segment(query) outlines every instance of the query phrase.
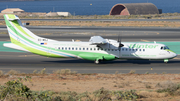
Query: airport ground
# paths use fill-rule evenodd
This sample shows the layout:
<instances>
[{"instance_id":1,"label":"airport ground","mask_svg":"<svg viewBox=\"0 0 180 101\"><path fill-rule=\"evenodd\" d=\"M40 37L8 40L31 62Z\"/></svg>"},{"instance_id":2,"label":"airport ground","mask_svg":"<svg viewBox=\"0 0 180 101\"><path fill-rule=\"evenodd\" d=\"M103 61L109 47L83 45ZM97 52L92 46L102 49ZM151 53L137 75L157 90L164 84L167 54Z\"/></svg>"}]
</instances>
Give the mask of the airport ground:
<instances>
[{"instance_id":1,"label":"airport ground","mask_svg":"<svg viewBox=\"0 0 180 101\"><path fill-rule=\"evenodd\" d=\"M75 91L80 93L86 91L92 92L101 88L102 87L109 90L119 90L136 89L141 94L147 97L141 100L162 100L160 101L167 100L177 100L180 98L176 96L173 97L166 93L157 93L156 90L158 89L157 84L159 83L163 85L170 84L180 84L179 78L180 68L179 69L180 61L180 56L178 56L174 59L170 60L167 64L160 60L119 60L103 62L97 65L92 61L82 60L67 58L58 59L56 58L49 58L35 55L30 53L20 52L14 51L8 52L2 51L4 52L0 52L0 70L7 72L11 69L26 73L33 73L34 69L39 71L45 68L48 74L58 70L65 69L69 69L73 71L77 71L80 76L73 76L61 75L60 78L56 75L54 76L50 75L44 76L33 76L32 83L24 83L34 90L40 90L40 88L44 87L44 90L63 91ZM173 42L177 43L180 39L180 28L172 28L168 27L164 28L160 27L101 27L60 27L38 26L40 27L29 26L28 28L33 32L40 36L57 40L68 41L75 40L88 41L91 36L96 35L100 35L104 37L117 40L117 35L121 34L123 42L154 42L152 41L161 42ZM1 32L0 37L0 41L9 41L8 33L6 35L6 29L3 25L0 29ZM16 79L18 76L11 76L5 79L1 78L1 84L2 84L9 80ZM126 74L133 70L136 74ZM90 74L92 75L81 75L83 74ZM92 74L97 72L99 74ZM176 46L177 50L179 48ZM48 82L51 81L51 83Z\"/></svg>"},{"instance_id":2,"label":"airport ground","mask_svg":"<svg viewBox=\"0 0 180 101\"><path fill-rule=\"evenodd\" d=\"M23 72L28 73L32 73L35 69L40 70L44 68L51 74L53 70L64 69L70 69L79 73L101 73L112 74L118 71L121 73L129 73L129 71L134 70L138 73L143 74L146 72L153 73L159 73L159 74L164 72L169 73L179 73L180 57L179 55L174 59L170 60L167 64L162 61L164 60L121 60L109 61L105 61L98 65L97 65L92 61L82 60L70 58L49 58L28 53L24 52L18 52L14 50L10 52L6 52L10 49L2 49L0 50L4 50L1 55L1 60L0 64L3 71L9 71L10 69L14 69ZM44 37L61 41L71 41L72 39L77 40L84 41L88 41L92 35L100 35L105 38L113 39L117 40L117 35L121 34L123 42L154 42L152 41L161 42L175 42L170 44L176 51L176 52L180 53L180 49L176 47L178 47L180 43L178 42L180 38L179 28L157 28L153 27L149 28L149 27L144 28L124 27L109 27L105 28L99 27L83 27L85 28L79 27L46 27L48 26L34 27L30 26L29 29L38 35ZM0 41L10 41L8 34L0 34ZM1 27L1 32L6 31L6 27ZM173 45L176 44L176 46ZM2 44L1 45L3 48Z\"/></svg>"}]
</instances>

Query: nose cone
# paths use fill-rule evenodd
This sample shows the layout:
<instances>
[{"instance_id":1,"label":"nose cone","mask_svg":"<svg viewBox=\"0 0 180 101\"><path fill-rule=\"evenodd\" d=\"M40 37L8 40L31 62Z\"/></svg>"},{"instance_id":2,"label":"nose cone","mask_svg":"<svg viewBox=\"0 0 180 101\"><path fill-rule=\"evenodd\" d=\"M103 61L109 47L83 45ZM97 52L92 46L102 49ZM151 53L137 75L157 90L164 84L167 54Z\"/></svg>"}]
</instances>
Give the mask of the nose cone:
<instances>
[{"instance_id":1,"label":"nose cone","mask_svg":"<svg viewBox=\"0 0 180 101\"><path fill-rule=\"evenodd\" d=\"M178 54L174 53L174 57L177 57L177 55Z\"/></svg>"}]
</instances>

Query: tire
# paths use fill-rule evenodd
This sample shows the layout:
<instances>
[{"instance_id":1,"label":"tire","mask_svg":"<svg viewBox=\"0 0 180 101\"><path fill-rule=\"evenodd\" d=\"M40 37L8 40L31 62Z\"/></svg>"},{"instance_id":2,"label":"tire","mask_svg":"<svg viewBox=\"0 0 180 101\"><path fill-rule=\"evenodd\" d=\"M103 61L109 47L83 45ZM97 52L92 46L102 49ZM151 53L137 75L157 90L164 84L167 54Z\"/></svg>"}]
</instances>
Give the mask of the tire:
<instances>
[{"instance_id":1,"label":"tire","mask_svg":"<svg viewBox=\"0 0 180 101\"><path fill-rule=\"evenodd\" d=\"M99 60L95 60L95 64L99 64L101 62Z\"/></svg>"}]
</instances>

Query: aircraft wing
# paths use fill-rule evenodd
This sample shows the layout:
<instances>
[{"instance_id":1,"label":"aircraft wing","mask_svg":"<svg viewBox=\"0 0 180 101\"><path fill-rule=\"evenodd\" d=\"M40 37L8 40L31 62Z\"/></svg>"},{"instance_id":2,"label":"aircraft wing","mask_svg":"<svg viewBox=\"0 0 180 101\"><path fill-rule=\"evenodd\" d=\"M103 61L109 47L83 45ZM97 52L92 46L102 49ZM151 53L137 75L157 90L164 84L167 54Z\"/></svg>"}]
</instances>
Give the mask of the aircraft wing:
<instances>
[{"instance_id":1,"label":"aircraft wing","mask_svg":"<svg viewBox=\"0 0 180 101\"><path fill-rule=\"evenodd\" d=\"M100 36L92 36L89 41L90 43L90 45L99 45L108 43L105 39Z\"/></svg>"}]
</instances>

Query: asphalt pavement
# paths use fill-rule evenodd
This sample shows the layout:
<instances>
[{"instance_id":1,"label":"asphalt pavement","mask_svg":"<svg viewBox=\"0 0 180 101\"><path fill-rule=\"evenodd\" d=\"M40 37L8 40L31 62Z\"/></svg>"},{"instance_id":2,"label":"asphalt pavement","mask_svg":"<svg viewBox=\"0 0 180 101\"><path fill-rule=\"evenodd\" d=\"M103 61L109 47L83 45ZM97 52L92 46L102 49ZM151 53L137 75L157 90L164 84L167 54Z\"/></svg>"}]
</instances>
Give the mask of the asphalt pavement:
<instances>
[{"instance_id":1,"label":"asphalt pavement","mask_svg":"<svg viewBox=\"0 0 180 101\"><path fill-rule=\"evenodd\" d=\"M136 70L136 73L140 73L142 74L146 72L153 73L164 73L162 72L171 73L180 73L180 56L179 56L174 59L170 60L167 64L162 61L164 60L121 60L109 61L105 61L100 64L96 64L95 65L93 61L82 60L69 58L49 58L41 56L36 55L31 53L21 52L0 52L0 70L7 71L8 71L12 69L20 71L20 72L31 73L35 70L42 70L40 69L46 68L47 72L51 74L54 70L63 69L71 69L72 71L76 71L80 73L114 73L119 70L119 73L128 73L132 70ZM91 29L85 28L82 30L78 28L70 30L71 28L66 29L52 28L47 29L47 28L42 29L37 27L33 29L29 29L40 36L57 40L67 41L71 41L72 39L84 41L88 41L90 37L91 36L96 35L100 35L104 37L105 38L113 39L117 39L117 35L120 33L122 36L122 41L128 42L128 41L132 42L139 41L143 42L156 41L179 41L180 37L180 33L179 28L146 28L136 28L124 29L124 31L113 28L102 28L104 29L95 28ZM9 36L6 34L0 34L0 41L9 41ZM0 32L2 31L6 31L6 28L4 28L0 27ZM44 32L52 32L52 34L41 34Z\"/></svg>"}]
</instances>

